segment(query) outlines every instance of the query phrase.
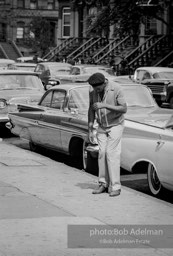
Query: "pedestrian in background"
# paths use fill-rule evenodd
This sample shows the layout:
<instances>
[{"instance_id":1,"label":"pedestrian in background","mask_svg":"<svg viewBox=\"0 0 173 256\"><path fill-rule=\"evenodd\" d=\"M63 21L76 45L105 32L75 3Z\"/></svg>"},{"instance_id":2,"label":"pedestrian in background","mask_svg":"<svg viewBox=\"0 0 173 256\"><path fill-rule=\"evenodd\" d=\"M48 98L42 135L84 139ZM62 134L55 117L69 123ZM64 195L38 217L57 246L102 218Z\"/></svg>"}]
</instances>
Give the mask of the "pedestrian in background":
<instances>
[{"instance_id":1,"label":"pedestrian in background","mask_svg":"<svg viewBox=\"0 0 173 256\"><path fill-rule=\"evenodd\" d=\"M91 193L96 194L104 193L108 191L110 196L116 196L120 195L121 190L120 175L120 161L121 145L121 141L124 125L124 114L127 110L126 102L121 87L112 82L108 81L102 73L95 73L89 77L88 82L92 87L92 90L90 90L90 103L88 113L88 118L89 140L92 141L94 128L93 127L95 119L97 119L98 126L97 135L97 139L99 147L99 155L98 159L99 173L99 185L98 189L95 190Z\"/></svg>"},{"instance_id":2,"label":"pedestrian in background","mask_svg":"<svg viewBox=\"0 0 173 256\"><path fill-rule=\"evenodd\" d=\"M38 63L38 54L36 53L33 58L33 62L36 63Z\"/></svg>"}]
</instances>

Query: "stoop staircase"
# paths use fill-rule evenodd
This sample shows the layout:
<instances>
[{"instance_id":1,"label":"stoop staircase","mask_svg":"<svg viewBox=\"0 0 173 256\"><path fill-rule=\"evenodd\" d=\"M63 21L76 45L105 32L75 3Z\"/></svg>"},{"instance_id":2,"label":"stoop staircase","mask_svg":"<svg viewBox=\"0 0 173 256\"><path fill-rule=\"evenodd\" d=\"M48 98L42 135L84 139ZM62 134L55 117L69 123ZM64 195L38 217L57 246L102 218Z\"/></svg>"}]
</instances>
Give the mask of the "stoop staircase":
<instances>
[{"instance_id":1,"label":"stoop staircase","mask_svg":"<svg viewBox=\"0 0 173 256\"><path fill-rule=\"evenodd\" d=\"M47 60L50 61L52 61L57 56L61 59L63 60L64 59L66 60L68 55L74 51L81 46L81 44L85 43L90 38L83 38L74 37L70 38L63 40L61 44L57 46L51 51L42 58Z\"/></svg>"},{"instance_id":2,"label":"stoop staircase","mask_svg":"<svg viewBox=\"0 0 173 256\"><path fill-rule=\"evenodd\" d=\"M68 58L72 58L75 62L79 62L77 61L82 60L83 63L89 63L91 60L93 63L93 58L94 54L98 51L102 51L103 48L107 45L109 41L105 38L99 37L95 37L97 38L91 38L84 43L78 48L67 56L67 60Z\"/></svg>"},{"instance_id":3,"label":"stoop staircase","mask_svg":"<svg viewBox=\"0 0 173 256\"><path fill-rule=\"evenodd\" d=\"M17 61L15 60L19 57L22 57L23 56L22 54L14 42L15 41L11 41L7 42L0 42L0 57L2 58L6 58L11 59Z\"/></svg>"},{"instance_id":4,"label":"stoop staircase","mask_svg":"<svg viewBox=\"0 0 173 256\"><path fill-rule=\"evenodd\" d=\"M144 66L168 66L173 60L173 37L166 35L155 35L146 37L145 42L137 46L134 40L133 36L128 36L122 39L121 38L117 38L106 40L106 38L69 38L63 41L60 45L56 47L43 58L52 61L57 54L61 59L71 59L76 62L83 59L83 63L105 64L109 66L111 58L116 59L115 64L116 71L118 76L120 74L121 64L122 59L124 58L128 64L128 66L126 70L127 74L132 74L137 67Z\"/></svg>"},{"instance_id":5,"label":"stoop staircase","mask_svg":"<svg viewBox=\"0 0 173 256\"><path fill-rule=\"evenodd\" d=\"M173 40L172 36L168 35L163 35L159 36L153 36L146 40L145 43L136 48L133 52L126 56L127 62L128 60L129 68L134 71L137 67L144 66L168 66L172 58L173 44Z\"/></svg>"}]
</instances>

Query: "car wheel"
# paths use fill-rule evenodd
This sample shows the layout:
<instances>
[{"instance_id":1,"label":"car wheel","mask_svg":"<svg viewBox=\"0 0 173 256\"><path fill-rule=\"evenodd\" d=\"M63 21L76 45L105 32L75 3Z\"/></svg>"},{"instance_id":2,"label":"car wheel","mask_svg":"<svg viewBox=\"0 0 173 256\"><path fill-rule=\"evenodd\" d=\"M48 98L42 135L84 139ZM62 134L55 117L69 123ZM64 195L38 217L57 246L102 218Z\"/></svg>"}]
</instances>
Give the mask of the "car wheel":
<instances>
[{"instance_id":1,"label":"car wheel","mask_svg":"<svg viewBox=\"0 0 173 256\"><path fill-rule=\"evenodd\" d=\"M150 163L149 163L148 167L148 171L147 176L149 188L151 193L155 196L159 195L161 193L162 187L162 186L159 179L156 171L154 166Z\"/></svg>"},{"instance_id":2,"label":"car wheel","mask_svg":"<svg viewBox=\"0 0 173 256\"><path fill-rule=\"evenodd\" d=\"M31 141L29 141L29 146L31 151L36 152L37 152L38 148L38 146L34 143Z\"/></svg>"},{"instance_id":3,"label":"car wheel","mask_svg":"<svg viewBox=\"0 0 173 256\"><path fill-rule=\"evenodd\" d=\"M169 100L169 104L171 109L173 109L173 98L172 96Z\"/></svg>"}]
</instances>

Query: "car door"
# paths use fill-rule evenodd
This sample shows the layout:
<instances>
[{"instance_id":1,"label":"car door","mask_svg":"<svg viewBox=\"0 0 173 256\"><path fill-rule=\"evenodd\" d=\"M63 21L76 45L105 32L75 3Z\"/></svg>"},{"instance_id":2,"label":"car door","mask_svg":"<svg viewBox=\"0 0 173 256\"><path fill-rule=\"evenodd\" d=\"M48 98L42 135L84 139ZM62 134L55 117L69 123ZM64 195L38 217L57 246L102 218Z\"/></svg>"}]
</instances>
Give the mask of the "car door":
<instances>
[{"instance_id":1,"label":"car door","mask_svg":"<svg viewBox=\"0 0 173 256\"><path fill-rule=\"evenodd\" d=\"M168 185L166 186L171 186L173 189L173 167L172 169L173 162L172 158L173 146L173 137L172 130L166 129L161 133L160 132L159 138L157 142L157 169L159 178L162 184L163 183Z\"/></svg>"},{"instance_id":2,"label":"car door","mask_svg":"<svg viewBox=\"0 0 173 256\"><path fill-rule=\"evenodd\" d=\"M43 105L47 107L47 110L42 114L40 119L39 122L40 131L41 143L46 147L53 148L51 149L61 150L61 138L60 134L61 128L61 121L62 119L64 114L63 107L66 95L66 91L64 90L51 90L46 96L41 103L42 107Z\"/></svg>"}]
</instances>

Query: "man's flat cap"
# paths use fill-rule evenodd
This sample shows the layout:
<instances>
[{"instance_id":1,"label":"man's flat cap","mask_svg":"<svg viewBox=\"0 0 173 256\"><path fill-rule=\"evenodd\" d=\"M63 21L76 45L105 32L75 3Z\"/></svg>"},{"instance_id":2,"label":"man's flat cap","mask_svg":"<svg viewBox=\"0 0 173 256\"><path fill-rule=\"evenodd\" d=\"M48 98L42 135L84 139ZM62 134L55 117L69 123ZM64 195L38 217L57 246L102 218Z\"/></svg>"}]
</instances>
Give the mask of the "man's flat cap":
<instances>
[{"instance_id":1,"label":"man's flat cap","mask_svg":"<svg viewBox=\"0 0 173 256\"><path fill-rule=\"evenodd\" d=\"M101 73L98 72L93 74L89 77L88 82L89 84L94 87L97 86L98 86L104 83L105 81L105 76Z\"/></svg>"}]
</instances>

